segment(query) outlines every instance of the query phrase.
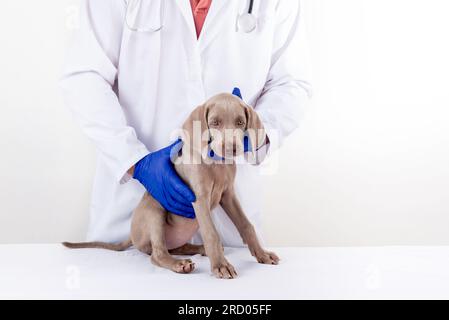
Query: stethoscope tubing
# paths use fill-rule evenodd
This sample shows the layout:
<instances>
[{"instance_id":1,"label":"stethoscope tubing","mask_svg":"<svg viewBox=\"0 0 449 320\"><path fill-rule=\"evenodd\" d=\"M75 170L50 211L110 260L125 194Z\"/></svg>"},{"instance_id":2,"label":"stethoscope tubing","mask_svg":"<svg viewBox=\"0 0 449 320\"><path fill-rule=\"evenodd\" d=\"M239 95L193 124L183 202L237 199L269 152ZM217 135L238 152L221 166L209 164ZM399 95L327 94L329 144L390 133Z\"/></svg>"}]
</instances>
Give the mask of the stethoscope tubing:
<instances>
[{"instance_id":1,"label":"stethoscope tubing","mask_svg":"<svg viewBox=\"0 0 449 320\"><path fill-rule=\"evenodd\" d=\"M248 14L252 14L253 10L254 2L254 0L250 0L248 11Z\"/></svg>"}]
</instances>

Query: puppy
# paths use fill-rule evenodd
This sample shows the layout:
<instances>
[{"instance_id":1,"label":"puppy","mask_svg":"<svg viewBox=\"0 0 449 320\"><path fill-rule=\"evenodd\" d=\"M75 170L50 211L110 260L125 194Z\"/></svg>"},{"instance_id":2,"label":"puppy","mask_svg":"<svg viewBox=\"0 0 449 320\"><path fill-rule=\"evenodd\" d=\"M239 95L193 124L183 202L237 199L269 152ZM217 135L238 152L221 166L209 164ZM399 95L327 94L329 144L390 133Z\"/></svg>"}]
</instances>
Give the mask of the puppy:
<instances>
[{"instance_id":1,"label":"puppy","mask_svg":"<svg viewBox=\"0 0 449 320\"><path fill-rule=\"evenodd\" d=\"M200 254L209 256L212 272L217 278L231 279L237 276L235 269L225 258L222 244L211 217L211 211L220 204L236 227L251 253L259 263L270 264L278 264L279 259L275 253L265 251L260 244L254 228L243 211L234 191L234 181L236 173L236 166L234 158L244 154L244 143L245 135L249 135L250 150L255 151L266 142L266 135L262 124L256 112L240 99L230 94L220 94L213 97L193 111L183 126L182 139L184 143L174 162L175 169L196 195L196 200L193 204L196 219L189 219L167 212L149 193L145 194L133 214L130 239L120 244L111 244L98 242L84 243L63 243L68 248L100 248L121 251L133 245L139 250L151 256L151 261L156 265L180 273L191 273L194 269L194 263L189 259L176 259L171 255L187 255ZM188 242L199 229L205 246L190 245Z\"/></svg>"}]
</instances>

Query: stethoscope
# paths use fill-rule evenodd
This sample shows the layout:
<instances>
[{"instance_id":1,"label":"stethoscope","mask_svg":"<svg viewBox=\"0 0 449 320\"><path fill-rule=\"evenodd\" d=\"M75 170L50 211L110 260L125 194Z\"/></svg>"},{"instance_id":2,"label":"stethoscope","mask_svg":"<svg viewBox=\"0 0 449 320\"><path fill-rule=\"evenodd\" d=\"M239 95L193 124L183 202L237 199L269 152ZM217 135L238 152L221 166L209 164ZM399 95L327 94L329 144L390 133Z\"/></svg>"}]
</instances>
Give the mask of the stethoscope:
<instances>
[{"instance_id":1,"label":"stethoscope","mask_svg":"<svg viewBox=\"0 0 449 320\"><path fill-rule=\"evenodd\" d=\"M135 20L136 16L139 11L141 6L142 0L128 0L127 3L126 24L129 30L136 32L147 33L152 33L160 31L163 29L165 20L166 13L165 0L161 0L160 11L160 25L155 27L141 28L134 25L129 21L133 19ZM249 5L247 13L243 13L237 17L237 31L242 31L246 33L251 33L256 29L257 25L257 19L253 13L254 0L249 0Z\"/></svg>"},{"instance_id":2,"label":"stethoscope","mask_svg":"<svg viewBox=\"0 0 449 320\"><path fill-rule=\"evenodd\" d=\"M250 0L248 11L247 13L242 14L238 16L237 21L237 30L241 30L246 33L250 33L254 31L256 29L257 25L257 20L254 14L253 13L254 0Z\"/></svg>"}]
</instances>

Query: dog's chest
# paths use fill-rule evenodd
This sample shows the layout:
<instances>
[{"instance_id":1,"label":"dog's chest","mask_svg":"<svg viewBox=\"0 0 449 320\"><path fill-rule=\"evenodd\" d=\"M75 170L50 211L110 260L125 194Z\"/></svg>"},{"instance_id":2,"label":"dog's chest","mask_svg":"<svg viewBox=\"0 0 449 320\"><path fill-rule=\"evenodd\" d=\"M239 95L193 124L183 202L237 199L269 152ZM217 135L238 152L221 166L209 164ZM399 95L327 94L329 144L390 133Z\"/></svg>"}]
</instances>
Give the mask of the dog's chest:
<instances>
[{"instance_id":1,"label":"dog's chest","mask_svg":"<svg viewBox=\"0 0 449 320\"><path fill-rule=\"evenodd\" d=\"M221 200L223 194L234 181L234 172L233 167L225 165L212 165L207 169L207 174L210 178L211 185L210 186L210 197L211 209L217 207Z\"/></svg>"},{"instance_id":2,"label":"dog's chest","mask_svg":"<svg viewBox=\"0 0 449 320\"><path fill-rule=\"evenodd\" d=\"M200 164L202 165L177 165L176 170L197 196L201 195L205 195L209 197L211 208L218 206L224 192L233 184L236 170L235 165L213 164L206 165Z\"/></svg>"}]
</instances>

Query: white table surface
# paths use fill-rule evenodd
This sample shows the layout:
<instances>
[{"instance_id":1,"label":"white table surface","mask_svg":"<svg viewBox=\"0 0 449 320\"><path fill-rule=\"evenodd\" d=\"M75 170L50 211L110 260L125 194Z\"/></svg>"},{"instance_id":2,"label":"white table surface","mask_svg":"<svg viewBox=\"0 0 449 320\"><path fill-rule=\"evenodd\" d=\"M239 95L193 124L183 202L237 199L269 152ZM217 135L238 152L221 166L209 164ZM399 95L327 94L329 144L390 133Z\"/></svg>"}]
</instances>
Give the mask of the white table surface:
<instances>
[{"instance_id":1,"label":"white table surface","mask_svg":"<svg viewBox=\"0 0 449 320\"><path fill-rule=\"evenodd\" d=\"M153 266L148 257L135 250L117 252L95 249L70 250L56 244L43 245L0 245L0 299L22 298L29 299L179 299L350 299L434 298L438 299L449 298L449 247L371 247L349 248L274 248L283 261L277 266L257 264L245 249L226 248L226 255L239 272L239 278L232 280L219 280L210 275L207 257L196 256L192 258L198 267L193 274L185 275L176 274Z\"/></svg>"}]
</instances>

